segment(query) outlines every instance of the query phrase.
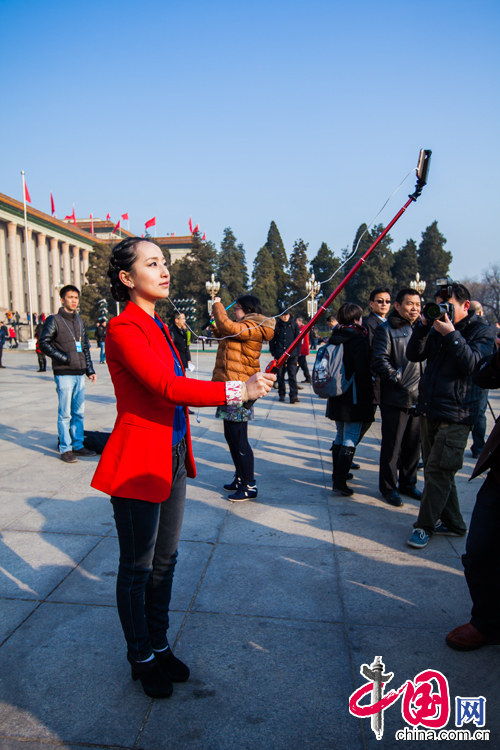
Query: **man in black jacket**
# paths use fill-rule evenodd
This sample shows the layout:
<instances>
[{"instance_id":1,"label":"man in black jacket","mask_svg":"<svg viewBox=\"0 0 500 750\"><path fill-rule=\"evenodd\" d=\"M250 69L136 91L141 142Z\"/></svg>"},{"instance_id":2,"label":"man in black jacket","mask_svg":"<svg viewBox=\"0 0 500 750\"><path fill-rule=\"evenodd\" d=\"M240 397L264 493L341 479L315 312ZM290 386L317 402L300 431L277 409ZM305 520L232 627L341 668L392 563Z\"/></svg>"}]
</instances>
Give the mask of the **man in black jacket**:
<instances>
[{"instance_id":1,"label":"man in black jacket","mask_svg":"<svg viewBox=\"0 0 500 750\"><path fill-rule=\"evenodd\" d=\"M473 312L469 312L470 294L465 286L455 283L451 287L451 296L442 288L435 297L438 304L446 300L453 305L454 317L453 323L447 314L430 325L423 315L421 324L415 327L407 349L407 358L413 362L427 362L419 387L417 410L421 417L421 436L425 483L419 515L408 543L412 547L418 549L425 547L433 534L465 536L467 529L461 513L454 475L462 467L464 452L472 425L476 422L483 390L472 382L472 375L478 362L493 351L494 341L492 328L484 325Z\"/></svg>"},{"instance_id":2,"label":"man in black jacket","mask_svg":"<svg viewBox=\"0 0 500 750\"><path fill-rule=\"evenodd\" d=\"M62 306L56 315L49 316L44 324L38 344L41 351L51 358L55 382L59 400L58 423L59 448L62 460L69 464L77 461L77 456L83 457L96 456L95 452L84 448L84 405L85 391L84 374L93 382L97 380L90 354L90 347L84 323L76 311L79 304L80 291L75 286L67 285L62 288L60 292Z\"/></svg>"},{"instance_id":3,"label":"man in black jacket","mask_svg":"<svg viewBox=\"0 0 500 750\"><path fill-rule=\"evenodd\" d=\"M452 648L462 651L474 650L486 645L500 644L500 546L497 541L500 530L500 417L496 423L480 455L472 475L471 480L488 470L486 478L478 493L470 524L465 553L462 557L466 579L473 604L470 622L460 626L451 631L446 638L447 644ZM496 353L480 362L473 376L474 383L484 389L500 389L500 349Z\"/></svg>"},{"instance_id":4,"label":"man in black jacket","mask_svg":"<svg viewBox=\"0 0 500 750\"><path fill-rule=\"evenodd\" d=\"M380 380L380 406L382 421L382 440L380 456L379 489L388 503L397 507L403 506L400 493L417 500L421 500L421 493L416 487L418 466L420 455L420 420L414 413L422 367L420 363L410 362L406 355L407 346L420 313L421 303L419 294L411 288L404 288L397 294L394 310L387 320L376 328L372 345L372 369ZM397 488L398 465L399 469L399 492Z\"/></svg>"},{"instance_id":5,"label":"man in black jacket","mask_svg":"<svg viewBox=\"0 0 500 750\"><path fill-rule=\"evenodd\" d=\"M180 357L184 370L188 371L188 364L191 360L191 356L187 340L186 332L187 328L185 314L177 311L174 315L174 324L169 329L172 339Z\"/></svg>"},{"instance_id":6,"label":"man in black jacket","mask_svg":"<svg viewBox=\"0 0 500 750\"><path fill-rule=\"evenodd\" d=\"M274 335L269 344L270 352L275 359L278 359L294 341L300 332L298 325L288 312L282 311L276 322L276 327ZM290 404L299 403L297 381L297 372L298 358L300 351L300 344L291 353L291 355L277 373L278 390L280 402L284 402L286 393L285 382L285 372L288 372L288 378L290 393Z\"/></svg>"},{"instance_id":7,"label":"man in black jacket","mask_svg":"<svg viewBox=\"0 0 500 750\"><path fill-rule=\"evenodd\" d=\"M368 331L368 341L371 348L376 328L385 321L386 316L389 312L391 301L391 290L386 286L378 286L371 291L369 298L370 313L367 317L363 318L362 324Z\"/></svg>"}]
</instances>

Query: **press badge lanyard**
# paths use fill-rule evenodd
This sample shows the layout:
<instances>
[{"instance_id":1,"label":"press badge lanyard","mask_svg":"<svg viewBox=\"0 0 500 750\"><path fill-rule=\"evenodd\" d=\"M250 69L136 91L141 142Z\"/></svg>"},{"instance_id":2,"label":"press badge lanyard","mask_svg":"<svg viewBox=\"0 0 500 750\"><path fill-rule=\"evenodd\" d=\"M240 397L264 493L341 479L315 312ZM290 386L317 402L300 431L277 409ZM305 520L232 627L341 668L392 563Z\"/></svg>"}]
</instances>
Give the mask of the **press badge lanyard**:
<instances>
[{"instance_id":1,"label":"press badge lanyard","mask_svg":"<svg viewBox=\"0 0 500 750\"><path fill-rule=\"evenodd\" d=\"M77 341L73 333L69 327L67 323L62 316L59 316L63 322L64 322L70 333L75 342L76 347L76 351L81 354L83 350L82 347L81 339L82 331L81 324L81 320L79 317L80 335L79 340Z\"/></svg>"}]
</instances>

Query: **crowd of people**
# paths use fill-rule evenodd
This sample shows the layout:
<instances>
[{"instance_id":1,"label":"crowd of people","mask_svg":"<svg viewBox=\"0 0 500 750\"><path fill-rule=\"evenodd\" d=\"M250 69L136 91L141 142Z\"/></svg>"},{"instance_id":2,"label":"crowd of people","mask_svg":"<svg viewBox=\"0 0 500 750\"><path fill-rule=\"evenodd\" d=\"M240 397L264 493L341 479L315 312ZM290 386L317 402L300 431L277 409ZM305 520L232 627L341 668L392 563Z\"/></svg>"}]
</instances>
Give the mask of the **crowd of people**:
<instances>
[{"instance_id":1,"label":"crowd of people","mask_svg":"<svg viewBox=\"0 0 500 750\"><path fill-rule=\"evenodd\" d=\"M127 238L113 248L108 272L113 299L127 303L124 311L100 331L97 341L115 388L118 417L91 484L111 497L120 548L116 598L133 678L140 680L147 695L163 699L172 693L172 683L187 680L190 670L172 654L167 638L169 605L188 478L196 476L189 429L189 407L212 406L224 425L224 434L234 466L233 480L224 486L230 501L247 501L257 498L253 453L247 431L254 414L254 402L277 385L279 401L285 403L287 375L290 404L299 403L297 373L301 367L305 383L315 383L307 364L309 341L298 344L276 375L260 372L260 354L265 341L276 360L295 342L305 322L282 309L276 319L265 315L259 299L249 294L237 298L232 321L218 297L214 302L212 332L218 348L211 382L186 377L191 361L184 314L176 313L169 330L155 312L155 302L168 296L169 272L159 246L139 238ZM390 288L377 286L370 296L368 317L357 304L347 302L326 321L332 333L322 341L313 331L313 343L340 353L342 365L342 392L327 399L326 417L336 423L336 433L332 445L332 489L336 494L351 496L355 452L380 407L382 434L378 488L384 501L399 508L405 495L421 503L408 545L422 550L434 535L463 536L467 535L454 477L462 465L469 432L475 431L473 453L481 452L475 474L491 469L480 493L471 523L464 564L474 606L472 621L450 633L446 642L454 648L468 650L500 640L499 598L490 594L498 589L500 555L492 529L498 528L500 505L500 430L499 423L484 446L487 388L500 388L499 329L489 324L464 285L449 280L435 291L439 315L421 309L420 295L409 287L398 291L393 302ZM84 379L96 380L86 328L78 314L79 290L70 284L61 290L61 309L46 319L36 338L40 356L51 358L59 401L58 430L60 458L69 464L96 453L83 446ZM424 472L424 491L417 489L417 472L421 455ZM488 586L482 572L488 567Z\"/></svg>"}]
</instances>

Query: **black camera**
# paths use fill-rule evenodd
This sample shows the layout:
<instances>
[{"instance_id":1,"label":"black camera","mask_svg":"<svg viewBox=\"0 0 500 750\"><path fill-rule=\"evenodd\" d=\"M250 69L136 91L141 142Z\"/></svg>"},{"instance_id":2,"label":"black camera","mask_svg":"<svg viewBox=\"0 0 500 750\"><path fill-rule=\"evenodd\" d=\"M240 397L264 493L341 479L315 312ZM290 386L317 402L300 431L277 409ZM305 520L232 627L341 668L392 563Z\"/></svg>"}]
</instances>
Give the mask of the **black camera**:
<instances>
[{"instance_id":1,"label":"black camera","mask_svg":"<svg viewBox=\"0 0 500 750\"><path fill-rule=\"evenodd\" d=\"M454 320L454 313L455 309L453 304L446 302L439 304L435 302L430 302L424 306L422 313L426 320L433 324L437 320L444 320L445 315L447 314L449 319L453 324Z\"/></svg>"}]
</instances>

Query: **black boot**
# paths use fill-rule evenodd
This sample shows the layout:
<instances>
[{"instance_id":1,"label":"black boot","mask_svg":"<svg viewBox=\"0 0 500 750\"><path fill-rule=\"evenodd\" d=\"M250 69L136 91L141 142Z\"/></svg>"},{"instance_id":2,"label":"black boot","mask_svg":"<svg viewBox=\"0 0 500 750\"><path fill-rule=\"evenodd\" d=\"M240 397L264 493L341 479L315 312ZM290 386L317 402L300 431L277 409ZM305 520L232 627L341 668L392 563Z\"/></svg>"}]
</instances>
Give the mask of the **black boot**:
<instances>
[{"instance_id":1,"label":"black boot","mask_svg":"<svg viewBox=\"0 0 500 750\"><path fill-rule=\"evenodd\" d=\"M170 697L173 691L173 686L171 681L160 666L159 662L155 658L146 662L135 662L127 653L127 658L132 668L131 676L134 681L140 680L144 691L149 697L154 698L161 699Z\"/></svg>"},{"instance_id":2,"label":"black boot","mask_svg":"<svg viewBox=\"0 0 500 750\"><path fill-rule=\"evenodd\" d=\"M190 671L188 667L171 652L173 651L169 648L163 651L155 651L155 656L162 670L173 683L185 682L189 679Z\"/></svg>"},{"instance_id":3,"label":"black boot","mask_svg":"<svg viewBox=\"0 0 500 750\"><path fill-rule=\"evenodd\" d=\"M342 446L332 443L330 450L332 453L333 472L332 473L332 483L334 480L335 470L335 466ZM353 479L352 473L349 473L346 479Z\"/></svg>"},{"instance_id":4,"label":"black boot","mask_svg":"<svg viewBox=\"0 0 500 750\"><path fill-rule=\"evenodd\" d=\"M336 463L333 480L333 490L338 493L346 496L350 496L354 494L354 491L347 486L346 482L353 459L355 451L355 448L351 447L342 446Z\"/></svg>"}]
</instances>

